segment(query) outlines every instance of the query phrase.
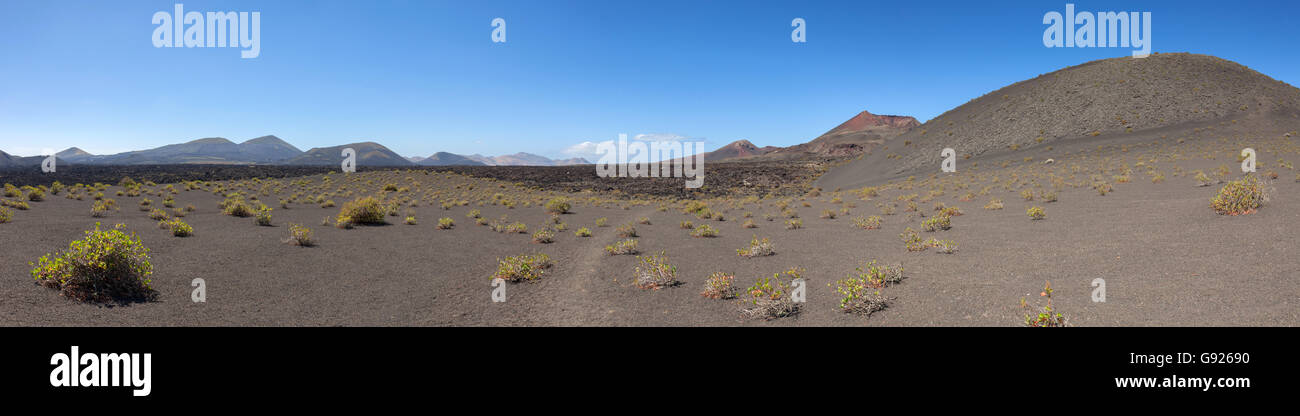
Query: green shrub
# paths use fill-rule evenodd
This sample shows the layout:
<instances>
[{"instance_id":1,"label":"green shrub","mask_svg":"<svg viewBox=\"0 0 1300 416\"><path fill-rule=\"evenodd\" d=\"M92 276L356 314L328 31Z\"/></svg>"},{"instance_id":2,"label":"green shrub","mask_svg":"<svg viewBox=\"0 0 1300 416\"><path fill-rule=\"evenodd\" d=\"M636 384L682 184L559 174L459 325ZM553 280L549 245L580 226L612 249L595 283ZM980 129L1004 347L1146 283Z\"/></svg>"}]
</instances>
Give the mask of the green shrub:
<instances>
[{"instance_id":1,"label":"green shrub","mask_svg":"<svg viewBox=\"0 0 1300 416\"><path fill-rule=\"evenodd\" d=\"M150 287L153 268L148 255L149 251L134 234L129 235L124 232L122 226L109 230L101 230L98 222L94 230L86 232L86 239L73 241L67 250L61 253L42 256L34 265L31 274L39 284L48 288L59 289L62 295L80 301L108 303L117 302L147 301L156 299L158 293Z\"/></svg>"},{"instance_id":2,"label":"green shrub","mask_svg":"<svg viewBox=\"0 0 1300 416\"><path fill-rule=\"evenodd\" d=\"M936 248L937 252L944 254L952 254L957 251L958 243L948 240L939 240L932 238L925 241L925 246Z\"/></svg>"},{"instance_id":3,"label":"green shrub","mask_svg":"<svg viewBox=\"0 0 1300 416\"><path fill-rule=\"evenodd\" d=\"M591 237L591 233L589 229L585 227L580 228L574 232L575 236L580 237Z\"/></svg>"},{"instance_id":4,"label":"green shrub","mask_svg":"<svg viewBox=\"0 0 1300 416\"><path fill-rule=\"evenodd\" d=\"M148 217L153 220L159 221L168 219L168 214L164 211L160 209L154 209L149 213Z\"/></svg>"},{"instance_id":5,"label":"green shrub","mask_svg":"<svg viewBox=\"0 0 1300 416\"><path fill-rule=\"evenodd\" d=\"M254 215L254 210L242 197L227 198L221 205L224 214L236 217L249 217Z\"/></svg>"},{"instance_id":6,"label":"green shrub","mask_svg":"<svg viewBox=\"0 0 1300 416\"><path fill-rule=\"evenodd\" d=\"M607 246L603 249L610 255L629 255L638 253L638 244L637 240L631 239L626 239Z\"/></svg>"},{"instance_id":7,"label":"green shrub","mask_svg":"<svg viewBox=\"0 0 1300 416\"><path fill-rule=\"evenodd\" d=\"M659 254L648 256L638 256L638 265L635 269L635 275L633 283L637 288L657 290L664 287L674 286L679 283L675 278L676 274L676 267L668 264L668 258L662 250Z\"/></svg>"},{"instance_id":8,"label":"green shrub","mask_svg":"<svg viewBox=\"0 0 1300 416\"><path fill-rule=\"evenodd\" d=\"M834 282L834 287L841 296L839 306L842 312L868 315L885 308L888 304L889 299L881 295L880 289L902 281L902 266L891 267L878 265L875 259L856 268L856 273L851 273L844 278Z\"/></svg>"},{"instance_id":9,"label":"green shrub","mask_svg":"<svg viewBox=\"0 0 1300 416\"><path fill-rule=\"evenodd\" d=\"M315 245L313 238L313 233L310 228L297 224L290 224L289 227L290 233L290 237L284 241L286 243L304 247L310 247Z\"/></svg>"},{"instance_id":10,"label":"green shrub","mask_svg":"<svg viewBox=\"0 0 1300 416\"><path fill-rule=\"evenodd\" d=\"M795 218L785 221L785 228L789 230L799 229L802 228L803 223L801 219Z\"/></svg>"},{"instance_id":11,"label":"green shrub","mask_svg":"<svg viewBox=\"0 0 1300 416\"><path fill-rule=\"evenodd\" d=\"M44 200L45 193L42 189L33 187L28 187L30 188L27 194L27 200L34 202L40 202Z\"/></svg>"},{"instance_id":12,"label":"green shrub","mask_svg":"<svg viewBox=\"0 0 1300 416\"><path fill-rule=\"evenodd\" d=\"M439 229L450 229L454 227L454 221L449 217L445 217L438 220L437 227ZM478 219L482 219L481 217Z\"/></svg>"},{"instance_id":13,"label":"green shrub","mask_svg":"<svg viewBox=\"0 0 1300 416\"><path fill-rule=\"evenodd\" d=\"M1033 220L1040 220L1045 218L1046 216L1045 212L1042 207L1038 206L1032 206L1027 209L1027 215Z\"/></svg>"},{"instance_id":14,"label":"green shrub","mask_svg":"<svg viewBox=\"0 0 1300 416\"><path fill-rule=\"evenodd\" d=\"M178 218L175 218L168 221L164 221L165 227L176 237L188 237L193 235L194 231L191 226Z\"/></svg>"},{"instance_id":15,"label":"green shrub","mask_svg":"<svg viewBox=\"0 0 1300 416\"><path fill-rule=\"evenodd\" d=\"M548 201L545 206L546 213L547 212L558 214L564 214L569 212L571 208L571 205L567 197L557 197Z\"/></svg>"},{"instance_id":16,"label":"green shrub","mask_svg":"<svg viewBox=\"0 0 1300 416\"><path fill-rule=\"evenodd\" d=\"M704 289L701 293L702 296L713 299L730 299L735 297L736 289L734 286L734 275L721 272L714 272L706 278L704 285Z\"/></svg>"},{"instance_id":17,"label":"green shrub","mask_svg":"<svg viewBox=\"0 0 1300 416\"><path fill-rule=\"evenodd\" d=\"M775 254L774 248L774 244L766 237L760 240L756 235L754 235L748 247L743 249L737 249L736 251L739 256L748 258L766 256L770 256Z\"/></svg>"},{"instance_id":18,"label":"green shrub","mask_svg":"<svg viewBox=\"0 0 1300 416\"><path fill-rule=\"evenodd\" d=\"M922 222L922 227L925 232L933 232L941 230L947 230L951 228L950 217L946 215L937 215L927 219Z\"/></svg>"},{"instance_id":19,"label":"green shrub","mask_svg":"<svg viewBox=\"0 0 1300 416\"><path fill-rule=\"evenodd\" d=\"M595 221L596 226L599 227L606 227L607 225L607 218L603 217L599 218L598 217Z\"/></svg>"},{"instance_id":20,"label":"green shrub","mask_svg":"<svg viewBox=\"0 0 1300 416\"><path fill-rule=\"evenodd\" d=\"M790 294L792 289L791 285L794 279L799 279L803 272L802 268L791 268L784 273L790 281L786 281L781 278L782 273L775 273L772 278L761 278L744 292L745 299L741 301L741 312L752 318L762 318L768 320L797 314L799 310L799 304L793 301Z\"/></svg>"},{"instance_id":21,"label":"green shrub","mask_svg":"<svg viewBox=\"0 0 1300 416\"><path fill-rule=\"evenodd\" d=\"M1066 326L1066 317L1062 314L1055 311L1052 305L1052 296L1054 291L1051 287L1048 281L1039 296L1046 298L1046 305L1042 307L1040 311L1034 312L1038 308L1030 306L1026 299L1022 297L1020 301L1020 306L1024 313L1024 325L1028 327L1062 327Z\"/></svg>"},{"instance_id":22,"label":"green shrub","mask_svg":"<svg viewBox=\"0 0 1300 416\"><path fill-rule=\"evenodd\" d=\"M261 226L272 226L272 208L267 207L267 206L263 204L259 206L256 212L256 223Z\"/></svg>"},{"instance_id":23,"label":"green shrub","mask_svg":"<svg viewBox=\"0 0 1300 416\"><path fill-rule=\"evenodd\" d=\"M548 244L554 241L554 232L548 229L543 228L535 233L534 232L532 241L535 243Z\"/></svg>"},{"instance_id":24,"label":"green shrub","mask_svg":"<svg viewBox=\"0 0 1300 416\"><path fill-rule=\"evenodd\" d=\"M1259 179L1254 176L1248 176L1240 180L1229 181L1210 201L1212 208L1221 215L1246 215L1254 212L1267 201L1265 192Z\"/></svg>"},{"instance_id":25,"label":"green shrub","mask_svg":"<svg viewBox=\"0 0 1300 416\"><path fill-rule=\"evenodd\" d=\"M911 252L924 251L926 248L917 232L909 227L907 227L899 236L904 243L907 250Z\"/></svg>"},{"instance_id":26,"label":"green shrub","mask_svg":"<svg viewBox=\"0 0 1300 416\"><path fill-rule=\"evenodd\" d=\"M382 202L376 198L372 197L362 197L346 203L342 207L337 217L338 224L361 225L379 225L386 224L385 215L387 210Z\"/></svg>"},{"instance_id":27,"label":"green shrub","mask_svg":"<svg viewBox=\"0 0 1300 416\"><path fill-rule=\"evenodd\" d=\"M694 229L691 234L691 235L695 237L706 238L712 238L717 237L719 233L717 229L711 226L706 224L702 224Z\"/></svg>"},{"instance_id":28,"label":"green shrub","mask_svg":"<svg viewBox=\"0 0 1300 416\"><path fill-rule=\"evenodd\" d=\"M539 279L545 274L545 270L551 267L552 263L548 255L537 253L535 254L519 255L500 260L497 272L491 276L491 280L500 279L510 282L528 281L533 282Z\"/></svg>"},{"instance_id":29,"label":"green shrub","mask_svg":"<svg viewBox=\"0 0 1300 416\"><path fill-rule=\"evenodd\" d=\"M853 226L859 228L868 230L879 229L881 224L881 217L874 215L865 218L861 217L856 217L852 219Z\"/></svg>"},{"instance_id":30,"label":"green shrub","mask_svg":"<svg viewBox=\"0 0 1300 416\"><path fill-rule=\"evenodd\" d=\"M10 209L6 208L7 207L0 206L0 223L7 223L11 221L13 213Z\"/></svg>"},{"instance_id":31,"label":"green shrub","mask_svg":"<svg viewBox=\"0 0 1300 416\"><path fill-rule=\"evenodd\" d=\"M633 238L638 236L637 231L634 225L629 223L629 224L622 225L616 228L616 235L620 237L627 238Z\"/></svg>"}]
</instances>

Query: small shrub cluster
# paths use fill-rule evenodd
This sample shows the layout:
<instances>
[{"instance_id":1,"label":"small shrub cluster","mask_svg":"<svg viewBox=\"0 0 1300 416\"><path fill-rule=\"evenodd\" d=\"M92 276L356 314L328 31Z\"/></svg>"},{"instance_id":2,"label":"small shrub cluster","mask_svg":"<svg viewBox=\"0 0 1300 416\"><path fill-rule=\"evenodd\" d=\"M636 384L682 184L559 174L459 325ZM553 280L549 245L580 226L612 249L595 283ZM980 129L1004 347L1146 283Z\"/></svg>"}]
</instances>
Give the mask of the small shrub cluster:
<instances>
[{"instance_id":1,"label":"small shrub cluster","mask_svg":"<svg viewBox=\"0 0 1300 416\"><path fill-rule=\"evenodd\" d=\"M534 233L532 240L535 243L544 244L548 244L554 242L554 232L548 229L543 228Z\"/></svg>"},{"instance_id":2,"label":"small shrub cluster","mask_svg":"<svg viewBox=\"0 0 1300 416\"><path fill-rule=\"evenodd\" d=\"M879 216L874 215L867 217L857 217L853 218L852 222L855 227L867 230L879 229L881 224L881 217Z\"/></svg>"},{"instance_id":3,"label":"small shrub cluster","mask_svg":"<svg viewBox=\"0 0 1300 416\"><path fill-rule=\"evenodd\" d=\"M635 270L635 275L633 283L637 288L656 290L678 284L676 277L676 267L668 264L668 258L662 250L659 254L648 256L638 256L639 263Z\"/></svg>"},{"instance_id":4,"label":"small shrub cluster","mask_svg":"<svg viewBox=\"0 0 1300 416\"><path fill-rule=\"evenodd\" d=\"M168 229L174 237L188 237L193 235L194 231L190 225L178 218L165 221L160 221L160 228Z\"/></svg>"},{"instance_id":5,"label":"small shrub cluster","mask_svg":"<svg viewBox=\"0 0 1300 416\"><path fill-rule=\"evenodd\" d=\"M606 246L604 249L609 255L630 255L638 253L638 244L637 240L631 239L625 239Z\"/></svg>"},{"instance_id":6,"label":"small shrub cluster","mask_svg":"<svg viewBox=\"0 0 1300 416\"><path fill-rule=\"evenodd\" d=\"M305 247L310 247L315 245L311 229L298 224L289 224L290 237L284 241L285 243Z\"/></svg>"},{"instance_id":7,"label":"small shrub cluster","mask_svg":"<svg viewBox=\"0 0 1300 416\"><path fill-rule=\"evenodd\" d=\"M1211 207L1219 214L1232 216L1249 214L1254 212L1266 202L1266 194L1260 180L1254 176L1248 176L1240 180L1230 181L1210 200Z\"/></svg>"},{"instance_id":8,"label":"small shrub cluster","mask_svg":"<svg viewBox=\"0 0 1300 416\"><path fill-rule=\"evenodd\" d=\"M515 282L526 281L533 282L542 277L547 269L552 266L551 259L547 255L539 253L508 257L499 261L498 270L492 275L491 281L499 278L509 282Z\"/></svg>"},{"instance_id":9,"label":"small shrub cluster","mask_svg":"<svg viewBox=\"0 0 1300 416\"><path fill-rule=\"evenodd\" d=\"M943 230L947 230L951 228L951 223L949 215L937 215L927 219L922 222L922 227L925 232L933 232Z\"/></svg>"},{"instance_id":10,"label":"small shrub cluster","mask_svg":"<svg viewBox=\"0 0 1300 416\"><path fill-rule=\"evenodd\" d=\"M569 212L571 208L571 205L567 197L557 197L548 201L545 206L546 212L557 214L564 214Z\"/></svg>"},{"instance_id":11,"label":"small shrub cluster","mask_svg":"<svg viewBox=\"0 0 1300 416\"><path fill-rule=\"evenodd\" d=\"M47 254L34 263L31 274L38 283L45 287L59 290L62 295L80 301L108 303L115 302L147 301L157 298L157 292L151 288L150 276L154 271L148 255L149 251L134 234L128 235L123 231L124 225L110 230L101 230L98 222L93 230L87 231L84 239L73 241L66 251L56 254Z\"/></svg>"},{"instance_id":12,"label":"small shrub cluster","mask_svg":"<svg viewBox=\"0 0 1300 416\"><path fill-rule=\"evenodd\" d=\"M717 229L711 226L706 224L702 224L694 229L691 234L693 237L702 238L711 238L716 237L720 234Z\"/></svg>"},{"instance_id":13,"label":"small shrub cluster","mask_svg":"<svg viewBox=\"0 0 1300 416\"><path fill-rule=\"evenodd\" d=\"M782 278L782 273L776 273L770 278L761 278L744 292L746 298L741 300L741 312L752 318L761 318L766 320L795 315L799 310L799 304L790 299L793 281L800 278L803 272L802 268L792 268L784 272L786 278Z\"/></svg>"},{"instance_id":14,"label":"small shrub cluster","mask_svg":"<svg viewBox=\"0 0 1300 416\"><path fill-rule=\"evenodd\" d=\"M770 256L775 254L774 245L769 238L765 237L760 240L756 235L752 237L749 247L742 249L737 249L736 251L739 256L750 258L755 257Z\"/></svg>"},{"instance_id":15,"label":"small shrub cluster","mask_svg":"<svg viewBox=\"0 0 1300 416\"><path fill-rule=\"evenodd\" d=\"M714 272L706 278L704 285L704 289L701 293L702 296L713 299L730 299L735 297L736 289L734 286L735 275L720 272Z\"/></svg>"},{"instance_id":16,"label":"small shrub cluster","mask_svg":"<svg viewBox=\"0 0 1300 416\"><path fill-rule=\"evenodd\" d=\"M1046 216L1045 212L1043 208L1039 206L1032 206L1027 209L1027 215L1033 220L1043 220Z\"/></svg>"},{"instance_id":17,"label":"small shrub cluster","mask_svg":"<svg viewBox=\"0 0 1300 416\"><path fill-rule=\"evenodd\" d=\"M346 224L347 226L356 225L379 225L386 224L385 215L387 211L383 203L374 197L363 197L345 203L341 208L336 222L341 225Z\"/></svg>"},{"instance_id":18,"label":"small shrub cluster","mask_svg":"<svg viewBox=\"0 0 1300 416\"><path fill-rule=\"evenodd\" d=\"M1062 327L1066 326L1066 317L1062 314L1055 311L1052 305L1052 296L1054 291L1051 287L1049 282L1047 282L1044 289L1039 296L1046 298L1046 304L1041 309L1036 307L1031 307L1023 296L1020 301L1020 306L1024 313L1024 325L1028 327Z\"/></svg>"}]
</instances>

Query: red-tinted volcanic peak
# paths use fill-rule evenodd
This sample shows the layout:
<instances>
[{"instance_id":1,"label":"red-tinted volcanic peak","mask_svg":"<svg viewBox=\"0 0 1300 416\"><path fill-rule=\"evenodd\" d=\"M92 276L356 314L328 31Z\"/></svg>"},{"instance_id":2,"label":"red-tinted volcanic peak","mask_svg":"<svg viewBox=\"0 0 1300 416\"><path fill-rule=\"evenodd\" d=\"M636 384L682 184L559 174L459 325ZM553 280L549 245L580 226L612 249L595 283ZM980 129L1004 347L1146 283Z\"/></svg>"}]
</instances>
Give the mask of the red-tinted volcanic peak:
<instances>
[{"instance_id":1,"label":"red-tinted volcanic peak","mask_svg":"<svg viewBox=\"0 0 1300 416\"><path fill-rule=\"evenodd\" d=\"M884 126L903 129L919 126L920 124L915 118L910 116L878 115L873 114L868 111L864 111L826 133L828 134L860 131L872 127L877 127Z\"/></svg>"}]
</instances>

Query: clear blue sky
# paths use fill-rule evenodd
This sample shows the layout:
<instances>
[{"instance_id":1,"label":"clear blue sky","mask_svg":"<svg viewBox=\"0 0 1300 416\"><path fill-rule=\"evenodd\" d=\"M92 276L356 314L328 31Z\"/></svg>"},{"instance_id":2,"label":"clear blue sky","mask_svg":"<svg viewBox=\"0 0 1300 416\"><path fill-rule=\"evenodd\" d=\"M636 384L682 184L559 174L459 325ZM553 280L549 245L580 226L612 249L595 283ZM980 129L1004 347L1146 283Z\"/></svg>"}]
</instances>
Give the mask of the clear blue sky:
<instances>
[{"instance_id":1,"label":"clear blue sky","mask_svg":"<svg viewBox=\"0 0 1300 416\"><path fill-rule=\"evenodd\" d=\"M115 153L216 136L238 141L272 133L303 149L366 140L377 141L408 157L443 151L497 155L523 151L561 158L574 143L615 139L617 134L673 134L707 141L710 148L743 138L760 145L789 145L808 141L862 110L927 119L1005 85L1089 60L1130 55L1131 48L1051 49L1042 46L1044 12L1064 10L1066 1L623 1L203 1L183 1L186 11L261 11L261 55L243 60L233 48L154 48L151 42L154 11L172 11L175 1L68 1L2 0L0 8L0 150L26 155L78 146L93 153ZM1300 80L1300 48L1293 20L1300 9L1296 2L1076 1L1078 10L1152 11L1154 52L1198 52L1233 60L1295 86ZM507 43L492 44L490 21L498 16L507 20ZM792 18L807 20L807 43L791 43Z\"/></svg>"}]
</instances>

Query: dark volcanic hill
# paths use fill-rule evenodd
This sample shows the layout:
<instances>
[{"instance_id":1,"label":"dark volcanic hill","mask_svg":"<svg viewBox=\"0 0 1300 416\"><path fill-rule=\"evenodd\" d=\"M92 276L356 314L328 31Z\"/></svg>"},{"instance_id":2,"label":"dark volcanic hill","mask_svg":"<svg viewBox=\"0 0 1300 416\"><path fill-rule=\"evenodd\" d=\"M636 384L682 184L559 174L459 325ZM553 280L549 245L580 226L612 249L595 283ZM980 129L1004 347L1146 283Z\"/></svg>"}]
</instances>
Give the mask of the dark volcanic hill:
<instances>
[{"instance_id":1,"label":"dark volcanic hill","mask_svg":"<svg viewBox=\"0 0 1300 416\"><path fill-rule=\"evenodd\" d=\"M730 159L744 158L764 155L777 149L776 147L770 146L760 148L749 141L741 139L728 144L713 151L705 153L704 158L705 162L712 161L718 161Z\"/></svg>"},{"instance_id":2,"label":"dark volcanic hill","mask_svg":"<svg viewBox=\"0 0 1300 416\"><path fill-rule=\"evenodd\" d=\"M72 147L64 152L75 155L67 159L74 163L117 165L176 164L247 164L270 163L300 155L302 151L274 136L264 136L236 144L224 138L207 138L145 150L127 152L111 155L91 155Z\"/></svg>"},{"instance_id":3,"label":"dark volcanic hill","mask_svg":"<svg viewBox=\"0 0 1300 416\"><path fill-rule=\"evenodd\" d=\"M437 152L431 156L416 162L420 165L425 166L483 166L483 163L458 155L446 152Z\"/></svg>"},{"instance_id":4,"label":"dark volcanic hill","mask_svg":"<svg viewBox=\"0 0 1300 416\"><path fill-rule=\"evenodd\" d=\"M238 145L241 160L259 163L267 163L285 160L301 155L303 152L294 146L273 135L268 135L246 141Z\"/></svg>"},{"instance_id":5,"label":"dark volcanic hill","mask_svg":"<svg viewBox=\"0 0 1300 416\"><path fill-rule=\"evenodd\" d=\"M303 166L324 165L338 165L343 161L342 152L344 148L353 148L356 152L356 162L358 166L415 166L415 164L377 143L371 142L363 142L323 148L314 148L296 157L278 162L282 165L299 165Z\"/></svg>"},{"instance_id":6,"label":"dark volcanic hill","mask_svg":"<svg viewBox=\"0 0 1300 416\"><path fill-rule=\"evenodd\" d=\"M942 148L953 148L962 159L980 160L978 156L1039 146L1061 145L1069 141L1136 133L1153 129L1176 129L1183 125L1260 117L1300 117L1300 90L1234 62L1211 56L1180 53L1176 54L1156 54L1144 59L1125 57L1088 62L1016 83L972 100L904 133L888 145L888 151L876 151L860 160L827 172L817 183L824 188L851 187L919 171L938 170Z\"/></svg>"},{"instance_id":7,"label":"dark volcanic hill","mask_svg":"<svg viewBox=\"0 0 1300 416\"><path fill-rule=\"evenodd\" d=\"M0 168L39 168L46 157L44 156L30 156L26 157L11 155L0 150ZM56 156L56 166L65 165L69 163L62 158Z\"/></svg>"},{"instance_id":8,"label":"dark volcanic hill","mask_svg":"<svg viewBox=\"0 0 1300 416\"><path fill-rule=\"evenodd\" d=\"M65 160L72 163L77 163L81 161L91 159L96 156L76 147L73 147L57 153L56 156L61 160Z\"/></svg>"}]
</instances>

